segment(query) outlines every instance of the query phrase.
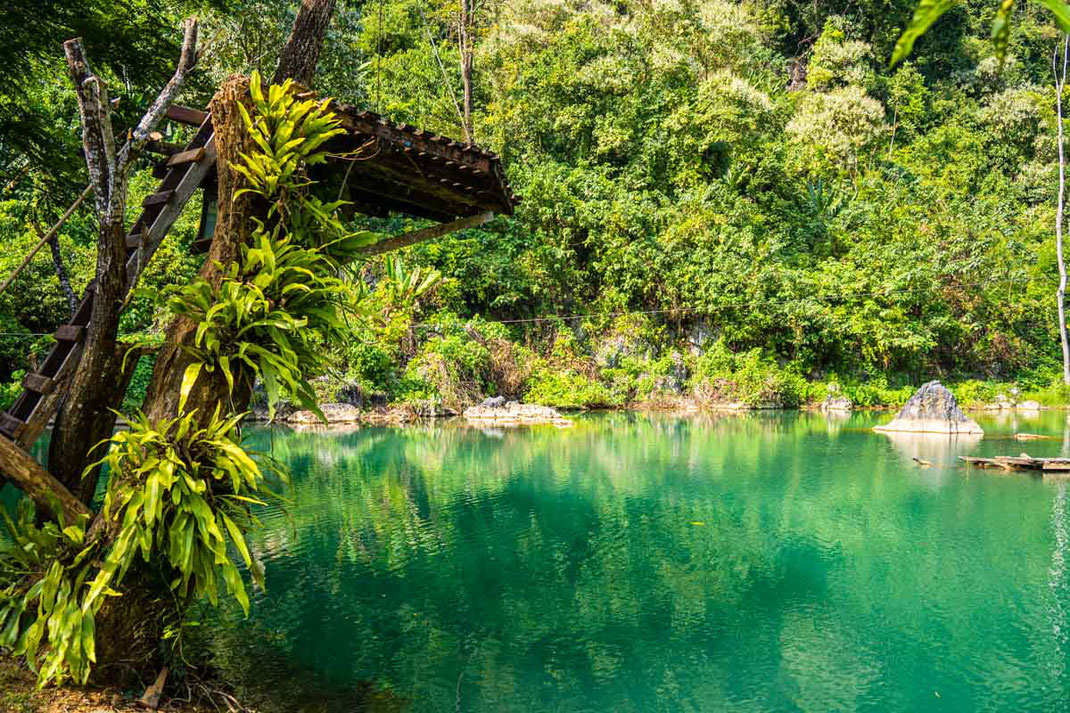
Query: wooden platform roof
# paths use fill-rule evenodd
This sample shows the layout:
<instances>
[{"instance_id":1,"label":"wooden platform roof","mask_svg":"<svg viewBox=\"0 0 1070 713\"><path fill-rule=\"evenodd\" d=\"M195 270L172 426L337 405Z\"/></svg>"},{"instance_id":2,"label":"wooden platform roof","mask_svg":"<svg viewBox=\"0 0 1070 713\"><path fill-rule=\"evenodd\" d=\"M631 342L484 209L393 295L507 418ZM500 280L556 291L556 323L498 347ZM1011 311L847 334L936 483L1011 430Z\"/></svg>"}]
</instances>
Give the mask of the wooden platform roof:
<instances>
[{"instance_id":1,"label":"wooden platform roof","mask_svg":"<svg viewBox=\"0 0 1070 713\"><path fill-rule=\"evenodd\" d=\"M352 160L334 159L328 163L333 178L340 173L346 187L342 197L352 202L356 212L379 216L395 212L444 221L476 215L487 212L510 215L517 200L510 189L498 156L473 144L466 144L402 123L394 123L379 115L353 106L335 102L332 106L348 133L333 140L328 147L333 154L344 154L362 149L351 169Z\"/></svg>"}]
</instances>

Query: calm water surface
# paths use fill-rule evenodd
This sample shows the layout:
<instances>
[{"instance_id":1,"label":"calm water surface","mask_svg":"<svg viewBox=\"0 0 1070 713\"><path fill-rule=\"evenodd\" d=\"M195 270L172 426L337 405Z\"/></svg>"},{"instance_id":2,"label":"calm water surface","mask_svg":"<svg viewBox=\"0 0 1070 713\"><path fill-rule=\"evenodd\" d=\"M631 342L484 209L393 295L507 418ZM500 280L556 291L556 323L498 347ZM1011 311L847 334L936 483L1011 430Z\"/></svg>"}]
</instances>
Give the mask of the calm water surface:
<instances>
[{"instance_id":1,"label":"calm water surface","mask_svg":"<svg viewBox=\"0 0 1070 713\"><path fill-rule=\"evenodd\" d=\"M257 595L248 621L231 608L207 629L218 665L248 696L262 696L287 710L532 711L877 711L1064 710L1070 707L1070 532L1066 484L963 468L958 454L1070 454L1064 439L1021 443L1001 437L1019 431L1070 436L1066 413L1047 412L1033 418L981 418L985 439L879 435L862 429L890 415L755 414L678 418L615 414L581 417L573 429L481 430L446 424L401 429L367 428L347 433L252 432L253 443L289 464L295 478L288 515L269 507L253 549L267 571L267 590ZM913 464L915 454L934 462L928 469Z\"/></svg>"}]
</instances>

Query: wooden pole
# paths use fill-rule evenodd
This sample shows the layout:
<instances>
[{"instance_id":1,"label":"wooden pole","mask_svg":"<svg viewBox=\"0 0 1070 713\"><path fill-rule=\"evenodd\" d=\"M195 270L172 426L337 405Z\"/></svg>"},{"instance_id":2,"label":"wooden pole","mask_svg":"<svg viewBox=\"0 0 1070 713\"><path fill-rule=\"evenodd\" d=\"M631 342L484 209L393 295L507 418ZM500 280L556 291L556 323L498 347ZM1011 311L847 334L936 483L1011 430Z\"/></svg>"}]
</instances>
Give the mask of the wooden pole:
<instances>
[{"instance_id":1,"label":"wooden pole","mask_svg":"<svg viewBox=\"0 0 1070 713\"><path fill-rule=\"evenodd\" d=\"M69 490L53 476L43 468L27 453L6 438L0 435L0 470L18 487L39 506L56 515L62 515L68 524L73 523L77 516L90 513L88 509L83 503L73 496Z\"/></svg>"},{"instance_id":2,"label":"wooden pole","mask_svg":"<svg viewBox=\"0 0 1070 713\"><path fill-rule=\"evenodd\" d=\"M93 190L93 186L91 185L86 187L82 193L61 217L57 223L44 235L20 264L9 278L0 287L0 295L7 289L30 262L37 253L58 231L65 223L84 200Z\"/></svg>"},{"instance_id":3,"label":"wooden pole","mask_svg":"<svg viewBox=\"0 0 1070 713\"><path fill-rule=\"evenodd\" d=\"M396 250L445 235L457 231L482 225L494 218L494 213L490 210L477 215L449 222L410 232L383 240L363 248L362 254L366 256L373 256Z\"/></svg>"}]
</instances>

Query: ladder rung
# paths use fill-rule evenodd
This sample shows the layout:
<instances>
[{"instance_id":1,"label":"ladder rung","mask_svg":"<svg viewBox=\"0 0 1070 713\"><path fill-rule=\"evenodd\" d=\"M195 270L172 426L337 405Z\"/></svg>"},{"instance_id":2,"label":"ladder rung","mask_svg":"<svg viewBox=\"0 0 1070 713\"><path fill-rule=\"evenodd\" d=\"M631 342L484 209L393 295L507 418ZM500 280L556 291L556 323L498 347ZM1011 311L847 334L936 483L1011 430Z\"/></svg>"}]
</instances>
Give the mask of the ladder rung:
<instances>
[{"instance_id":1,"label":"ladder rung","mask_svg":"<svg viewBox=\"0 0 1070 713\"><path fill-rule=\"evenodd\" d=\"M27 424L6 412L0 412L0 431L6 434L9 438L14 439L18 438Z\"/></svg>"},{"instance_id":2,"label":"ladder rung","mask_svg":"<svg viewBox=\"0 0 1070 713\"><path fill-rule=\"evenodd\" d=\"M152 194L145 198L142 204L144 208L165 203L170 200L171 196L173 195L173 191L169 190L165 190L154 194Z\"/></svg>"},{"instance_id":3,"label":"ladder rung","mask_svg":"<svg viewBox=\"0 0 1070 713\"><path fill-rule=\"evenodd\" d=\"M30 373L25 376L22 382L22 386L27 389L39 393L43 395L51 392L55 384L54 380L43 375Z\"/></svg>"},{"instance_id":4,"label":"ladder rung","mask_svg":"<svg viewBox=\"0 0 1070 713\"><path fill-rule=\"evenodd\" d=\"M166 112L166 117L174 121L194 126L201 126L208 117L208 113L203 111L179 105L171 105Z\"/></svg>"},{"instance_id":5,"label":"ladder rung","mask_svg":"<svg viewBox=\"0 0 1070 713\"><path fill-rule=\"evenodd\" d=\"M145 151L164 155L169 157L183 151L183 146L180 144L162 141L163 140L151 140L145 144Z\"/></svg>"},{"instance_id":6,"label":"ladder rung","mask_svg":"<svg viewBox=\"0 0 1070 713\"><path fill-rule=\"evenodd\" d=\"M129 250L140 248L142 244L143 233L137 233L135 234L126 235L126 248Z\"/></svg>"},{"instance_id":7,"label":"ladder rung","mask_svg":"<svg viewBox=\"0 0 1070 713\"><path fill-rule=\"evenodd\" d=\"M84 332L85 328L81 326L67 324L58 328L54 334L54 338L58 341L75 342L80 341Z\"/></svg>"},{"instance_id":8,"label":"ladder rung","mask_svg":"<svg viewBox=\"0 0 1070 713\"><path fill-rule=\"evenodd\" d=\"M197 162L201 160L205 154L205 149L202 147L180 152L170 157L167 162L167 167L173 167Z\"/></svg>"}]
</instances>

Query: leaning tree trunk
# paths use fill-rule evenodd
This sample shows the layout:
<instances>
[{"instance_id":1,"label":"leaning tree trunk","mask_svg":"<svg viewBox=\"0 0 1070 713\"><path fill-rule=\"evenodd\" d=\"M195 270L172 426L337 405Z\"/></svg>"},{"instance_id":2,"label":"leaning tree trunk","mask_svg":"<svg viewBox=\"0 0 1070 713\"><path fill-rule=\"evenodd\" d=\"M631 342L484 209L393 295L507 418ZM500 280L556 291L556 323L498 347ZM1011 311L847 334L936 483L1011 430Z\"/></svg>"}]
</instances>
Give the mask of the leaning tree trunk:
<instances>
[{"instance_id":1,"label":"leaning tree trunk","mask_svg":"<svg viewBox=\"0 0 1070 713\"><path fill-rule=\"evenodd\" d=\"M245 129L238 107L239 103L251 107L247 78L233 75L218 91L210 106L217 150L218 215L209 256L200 274L213 285L219 285L223 274L218 265L228 265L240 256L241 247L249 241L254 217L266 222L266 206L259 204L249 192L234 198L242 183L242 176L231 168L242 152L251 152L255 148ZM158 356L143 410L151 421L177 416L182 382L186 368L194 361L184 348L192 345L197 325L186 316L175 318L169 328L165 343ZM307 86L311 84L327 27L335 9L336 0L302 0L288 41L282 52L273 82L278 83L290 78ZM223 412L243 412L247 407L252 396L253 376L238 363L233 393L221 373L201 371L186 400L187 410L196 408L202 422L213 414L216 405L223 404Z\"/></svg>"},{"instance_id":2,"label":"leaning tree trunk","mask_svg":"<svg viewBox=\"0 0 1070 713\"><path fill-rule=\"evenodd\" d=\"M311 86L318 60L329 23L335 9L336 0L302 0L301 4L292 27L291 34L280 56L279 63L272 82L278 85L287 79L291 79L307 87Z\"/></svg>"},{"instance_id":3,"label":"leaning tree trunk","mask_svg":"<svg viewBox=\"0 0 1070 713\"><path fill-rule=\"evenodd\" d=\"M121 362L117 355L117 336L121 305L125 291L125 235L122 209L116 210L115 205L125 205L125 182L117 172L115 149L106 84L89 69L79 40L71 40L64 44L72 80L76 89L83 128L83 146L94 192L98 219L97 259L92 314L83 349L83 356L71 384L69 393L58 413L50 447L50 468L55 477L71 490L78 492L87 452L93 445L111 434L115 417L110 411L116 404L115 393L121 374Z\"/></svg>"},{"instance_id":4,"label":"leaning tree trunk","mask_svg":"<svg viewBox=\"0 0 1070 713\"><path fill-rule=\"evenodd\" d=\"M253 224L252 216L261 216L265 212L250 192L234 198L241 186L242 175L231 168L242 152L250 152L256 149L244 126L238 105L242 104L252 111L248 77L234 76L226 81L214 97L210 106L217 152L218 196L218 213L210 251L199 275L215 287L221 283L224 268L240 257L242 246L248 242ZM177 416L182 379L186 369L194 360L184 348L192 346L197 324L189 317L179 316L170 324L165 342L157 358L144 409L150 421ZM227 384L221 374L202 371L187 399L186 409L199 409L199 419L211 417L217 403L222 403L225 411L242 411L247 405L252 392L251 376L243 374L236 380L234 395L229 395Z\"/></svg>"}]
</instances>

